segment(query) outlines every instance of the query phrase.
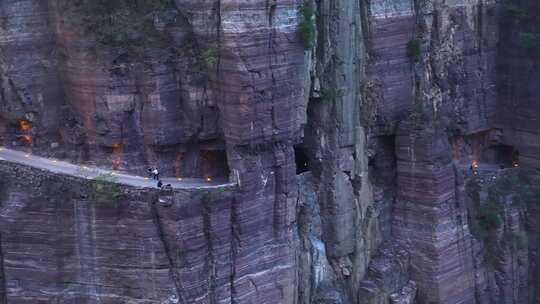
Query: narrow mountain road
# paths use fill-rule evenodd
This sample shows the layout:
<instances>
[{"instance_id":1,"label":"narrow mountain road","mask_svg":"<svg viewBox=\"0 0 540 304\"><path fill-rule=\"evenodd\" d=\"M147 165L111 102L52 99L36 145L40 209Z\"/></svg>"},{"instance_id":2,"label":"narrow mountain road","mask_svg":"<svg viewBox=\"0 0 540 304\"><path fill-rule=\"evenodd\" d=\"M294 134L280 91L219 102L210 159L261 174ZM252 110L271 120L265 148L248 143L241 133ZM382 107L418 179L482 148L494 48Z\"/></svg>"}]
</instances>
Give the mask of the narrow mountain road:
<instances>
[{"instance_id":1,"label":"narrow mountain road","mask_svg":"<svg viewBox=\"0 0 540 304\"><path fill-rule=\"evenodd\" d=\"M132 186L146 188L157 188L157 181L145 177L133 175L92 167L82 165L78 165L58 160L45 158L23 152L0 147L0 161L4 161L14 163L21 164L41 169L47 170L54 173L64 174L87 179L93 179L104 174L113 174L116 178L116 183ZM189 178L181 178L183 179L161 177L163 184L169 184L176 189L207 189L225 187L234 185L234 183L230 183L226 180L220 180L208 181L203 179Z\"/></svg>"}]
</instances>

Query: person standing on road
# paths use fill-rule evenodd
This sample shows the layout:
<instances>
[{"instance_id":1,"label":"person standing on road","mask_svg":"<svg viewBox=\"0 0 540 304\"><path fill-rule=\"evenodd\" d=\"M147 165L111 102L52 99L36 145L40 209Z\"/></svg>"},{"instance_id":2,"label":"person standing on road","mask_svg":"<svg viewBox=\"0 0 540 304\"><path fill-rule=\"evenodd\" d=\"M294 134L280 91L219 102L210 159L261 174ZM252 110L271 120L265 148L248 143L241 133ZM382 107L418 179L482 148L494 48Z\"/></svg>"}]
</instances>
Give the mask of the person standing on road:
<instances>
[{"instance_id":1,"label":"person standing on road","mask_svg":"<svg viewBox=\"0 0 540 304\"><path fill-rule=\"evenodd\" d=\"M154 168L153 172L154 176L155 181L156 180L159 180L159 172L157 168Z\"/></svg>"}]
</instances>

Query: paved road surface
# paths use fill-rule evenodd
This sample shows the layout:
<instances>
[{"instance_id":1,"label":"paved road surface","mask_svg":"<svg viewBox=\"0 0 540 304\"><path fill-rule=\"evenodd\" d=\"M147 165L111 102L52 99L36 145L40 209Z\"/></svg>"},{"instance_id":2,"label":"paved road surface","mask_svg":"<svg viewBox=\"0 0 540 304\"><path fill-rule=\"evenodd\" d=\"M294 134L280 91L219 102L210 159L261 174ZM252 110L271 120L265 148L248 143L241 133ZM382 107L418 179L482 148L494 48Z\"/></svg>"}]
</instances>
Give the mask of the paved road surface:
<instances>
[{"instance_id":1,"label":"paved road surface","mask_svg":"<svg viewBox=\"0 0 540 304\"><path fill-rule=\"evenodd\" d=\"M22 152L0 147L0 161L4 161L27 165L33 167L50 171L56 173L60 173L87 179L92 179L103 174L112 174L117 177L117 183L139 187L157 188L157 181L139 176L126 174L118 172L80 165L75 165L67 162L49 159ZM216 188L234 185L225 180L207 181L202 179L186 178L179 180L175 178L162 178L163 184L170 184L177 189L193 189Z\"/></svg>"}]
</instances>

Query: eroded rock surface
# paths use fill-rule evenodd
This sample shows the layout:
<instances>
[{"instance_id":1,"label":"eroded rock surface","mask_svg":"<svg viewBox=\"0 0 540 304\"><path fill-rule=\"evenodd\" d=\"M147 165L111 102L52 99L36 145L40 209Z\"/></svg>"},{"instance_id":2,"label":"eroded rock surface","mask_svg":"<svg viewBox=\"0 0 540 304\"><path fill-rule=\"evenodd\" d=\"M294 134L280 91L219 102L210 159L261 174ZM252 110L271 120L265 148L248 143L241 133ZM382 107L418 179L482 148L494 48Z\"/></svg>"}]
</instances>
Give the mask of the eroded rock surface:
<instances>
[{"instance_id":1,"label":"eroded rock surface","mask_svg":"<svg viewBox=\"0 0 540 304\"><path fill-rule=\"evenodd\" d=\"M150 164L159 167L166 176L229 177L239 184L233 192L184 192L160 199L156 193L127 190L127 198L115 204L96 204L81 181L1 163L4 179L0 180L0 303L287 303L398 304L427 303L537 303L539 296L536 190L529 181L510 179L517 168L539 168L540 146L538 96L539 3L529 0L507 2L488 0L374 0L370 1L282 0L155 0L127 1L3 0L0 4L0 144L46 156L142 174Z\"/></svg>"}]
</instances>

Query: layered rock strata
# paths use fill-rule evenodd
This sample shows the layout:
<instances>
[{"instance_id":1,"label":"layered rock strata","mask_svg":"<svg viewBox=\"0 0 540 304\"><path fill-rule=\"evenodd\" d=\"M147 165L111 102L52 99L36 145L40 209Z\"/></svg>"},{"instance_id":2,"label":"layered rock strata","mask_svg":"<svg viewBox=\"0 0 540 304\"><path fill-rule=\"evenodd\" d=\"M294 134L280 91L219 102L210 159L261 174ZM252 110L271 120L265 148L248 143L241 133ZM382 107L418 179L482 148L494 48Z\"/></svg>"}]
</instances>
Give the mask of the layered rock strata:
<instances>
[{"instance_id":1,"label":"layered rock strata","mask_svg":"<svg viewBox=\"0 0 540 304\"><path fill-rule=\"evenodd\" d=\"M168 193L130 188L118 188L122 196L117 201L95 197L96 190L88 181L1 162L0 169L3 176L11 177L2 181L1 189L0 214L2 273L0 300L4 303L187 303L205 302L215 298L216 303L230 300L232 291L229 283L232 235L230 216L233 204L232 188L224 188L208 191L185 190Z\"/></svg>"},{"instance_id":2,"label":"layered rock strata","mask_svg":"<svg viewBox=\"0 0 540 304\"><path fill-rule=\"evenodd\" d=\"M463 204L456 200L456 194L453 165L451 161L450 148L447 138L435 129L425 129L410 133L411 129L405 125L399 130L396 140L398 195L394 206L393 233L396 240L407 245L411 255L411 278L419 284L419 301L427 303L433 302L444 303L472 303L474 299L474 279L471 242Z\"/></svg>"},{"instance_id":3,"label":"layered rock strata","mask_svg":"<svg viewBox=\"0 0 540 304\"><path fill-rule=\"evenodd\" d=\"M294 255L290 241L294 214L290 214L288 193L293 191L294 172L293 145L300 139L301 127L305 123L304 80L304 52L297 35L297 1L268 2L206 1L179 0L145 12L146 1L140 10L121 2L108 4L103 2L75 4L69 1L13 1L1 3L2 15L1 48L13 51L3 56L2 77L7 93L2 95L2 143L48 156L65 157L75 161L91 162L101 166L140 173L150 164L162 168L162 174L170 176L227 176L230 172L240 184L240 190L230 212L230 217L221 224L231 225L233 240L223 241L233 249L229 260L222 260L220 248L213 263L229 267L225 276L229 292L217 290L216 301L232 301L236 303L265 303L286 302L294 297ZM57 77L63 85L46 87L57 95L43 99L51 111L56 103L62 110L51 116L36 107L37 101L24 108L21 104L24 91L37 86L31 93L38 97L44 89L35 85ZM49 43L52 68L42 67L39 74L22 67L36 64L36 56L13 55L24 40L30 52L38 52L33 46L43 41ZM188 299L205 302L204 291L194 280L194 288ZM97 11L110 14L110 22L101 23ZM192 260L194 267L205 273L212 271ZM191 275L178 274L177 281L189 281ZM88 25L98 23L98 30L88 32ZM53 120L58 126L47 126L44 118ZM15 77L18 73L31 73L33 77ZM57 134L53 140L45 132ZM17 112L10 111L12 107L22 108ZM221 273L212 276L224 280ZM109 26L114 35L108 35Z\"/></svg>"},{"instance_id":4,"label":"layered rock strata","mask_svg":"<svg viewBox=\"0 0 540 304\"><path fill-rule=\"evenodd\" d=\"M94 204L82 182L2 164L1 170L13 178L8 183L2 179L0 237L0 297L0 303L78 302L177 303L537 303L539 285L534 196L524 202L518 188L484 183L475 202L471 197L471 180L504 175L509 166L538 167L538 130L537 91L538 4L529 0L502 2L489 0L423 1L176 0L172 1L125 1L5 0L0 5L0 143L43 155L139 173L151 164L160 167L164 176L231 177L239 183L233 199L228 192L208 194L185 192L163 199L166 205L154 204L158 194L127 190L127 199L116 204ZM484 232L483 219L500 219L497 228ZM496 217L482 212L489 202L495 203ZM479 164L481 174L473 176L470 164ZM32 178L26 189L23 185L22 173ZM519 244L523 233L529 240L525 247ZM506 188L505 193L492 194L496 187ZM62 199L55 190L68 191Z\"/></svg>"}]
</instances>

